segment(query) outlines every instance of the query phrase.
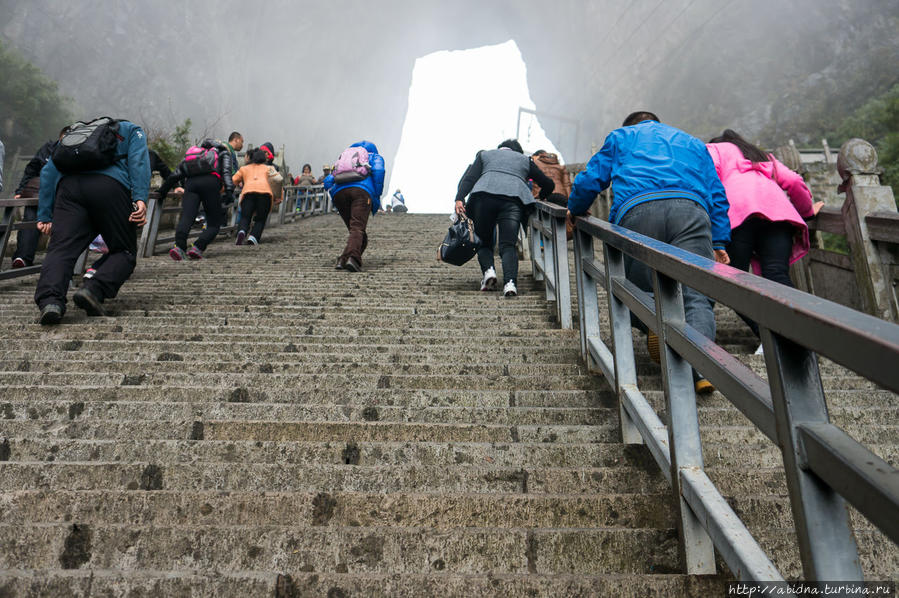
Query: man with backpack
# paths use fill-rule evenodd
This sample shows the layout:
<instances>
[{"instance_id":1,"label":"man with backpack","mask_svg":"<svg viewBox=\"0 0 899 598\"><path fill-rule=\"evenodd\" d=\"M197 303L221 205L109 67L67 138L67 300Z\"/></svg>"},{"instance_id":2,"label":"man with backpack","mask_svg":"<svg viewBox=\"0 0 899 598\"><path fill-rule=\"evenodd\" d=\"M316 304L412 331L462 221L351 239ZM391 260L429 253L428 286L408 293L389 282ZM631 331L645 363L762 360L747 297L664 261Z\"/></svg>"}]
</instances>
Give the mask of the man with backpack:
<instances>
[{"instance_id":1,"label":"man with backpack","mask_svg":"<svg viewBox=\"0 0 899 598\"><path fill-rule=\"evenodd\" d=\"M230 205L236 198L232 176L240 169L237 153L242 150L244 142L242 135L238 131L233 131L229 136L227 143L222 148L226 151L220 151L220 158L222 162L223 180L225 187L225 193L223 197L223 205Z\"/></svg>"},{"instance_id":2,"label":"man with backpack","mask_svg":"<svg viewBox=\"0 0 899 598\"><path fill-rule=\"evenodd\" d=\"M99 232L105 240L110 252L94 275L73 296L73 302L90 316L106 315L102 302L113 297L135 269L137 249L137 228L145 223L147 199L151 174L146 137L141 128L126 120L118 121L104 117L90 122L72 124L41 171L37 220L39 231L52 234L35 293L35 301L40 310L39 322L43 325L59 324L66 308L66 296L77 259Z\"/></svg>"},{"instance_id":3,"label":"man with backpack","mask_svg":"<svg viewBox=\"0 0 899 598\"><path fill-rule=\"evenodd\" d=\"M368 141L360 141L352 145L341 153L331 173L324 180L324 186L332 195L334 204L344 221L349 233L347 242L343 252L337 259L336 269L345 269L355 273L361 271L362 263L361 257L367 247L368 239L366 230L369 214L374 214L379 210L385 175L385 164L375 145Z\"/></svg>"},{"instance_id":4,"label":"man with backpack","mask_svg":"<svg viewBox=\"0 0 899 598\"><path fill-rule=\"evenodd\" d=\"M201 259L206 248L216 237L224 222L224 215L221 199L223 176L221 153L212 140L206 139L200 145L190 147L181 163L163 183L159 190L160 197L164 198L172 187L176 187L175 191L182 193L182 212L176 231L175 245L169 251L170 257L177 262L188 258L195 260ZM187 246L187 238L202 203L206 216L206 227L189 249ZM233 190L233 180L230 191L226 189L226 195Z\"/></svg>"}]
</instances>

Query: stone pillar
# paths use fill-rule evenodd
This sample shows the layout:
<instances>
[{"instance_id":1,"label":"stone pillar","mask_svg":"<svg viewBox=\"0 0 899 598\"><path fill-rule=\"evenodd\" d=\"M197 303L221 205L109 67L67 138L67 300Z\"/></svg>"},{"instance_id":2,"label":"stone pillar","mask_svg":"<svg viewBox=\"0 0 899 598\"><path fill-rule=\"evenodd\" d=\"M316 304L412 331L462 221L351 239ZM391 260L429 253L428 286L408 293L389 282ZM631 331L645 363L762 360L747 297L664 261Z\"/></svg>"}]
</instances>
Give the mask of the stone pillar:
<instances>
[{"instance_id":1,"label":"stone pillar","mask_svg":"<svg viewBox=\"0 0 899 598\"><path fill-rule=\"evenodd\" d=\"M877 155L873 146L864 140L853 138L842 145L837 161L837 168L842 180L839 190L846 192L846 198L841 209L859 291L865 311L874 316L888 320L897 318L889 276L881 260L881 253L870 238L864 216L874 212L897 212L891 187L880 185L877 164Z\"/></svg>"}]
</instances>

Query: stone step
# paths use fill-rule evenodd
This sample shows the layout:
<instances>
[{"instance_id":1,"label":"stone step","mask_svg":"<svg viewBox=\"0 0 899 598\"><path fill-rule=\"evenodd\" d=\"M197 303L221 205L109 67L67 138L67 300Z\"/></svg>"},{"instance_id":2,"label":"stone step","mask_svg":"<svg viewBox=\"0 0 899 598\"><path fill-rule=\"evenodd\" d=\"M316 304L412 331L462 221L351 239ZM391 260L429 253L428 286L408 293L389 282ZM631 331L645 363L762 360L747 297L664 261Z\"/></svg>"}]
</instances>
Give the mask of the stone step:
<instances>
[{"instance_id":1,"label":"stone step","mask_svg":"<svg viewBox=\"0 0 899 598\"><path fill-rule=\"evenodd\" d=\"M617 408L612 393L607 390L478 390L377 388L373 389L342 389L338 392L312 388L259 388L236 385L219 388L186 385L146 386L42 385L39 394L47 400L78 402L110 401L179 402L201 405L210 402L322 405L380 405L413 408L438 407L464 407L481 408L524 407ZM35 391L33 385L10 385L3 388L5 402L33 400ZM0 406L0 420L8 416L6 408Z\"/></svg>"},{"instance_id":2,"label":"stone step","mask_svg":"<svg viewBox=\"0 0 899 598\"><path fill-rule=\"evenodd\" d=\"M71 570L52 569L30 570L17 569L0 573L0 592L22 598L43 598L47 596L65 596L73 598L87 598L100 595L114 598L156 596L271 596L278 598L306 596L393 598L419 598L423 596L503 596L507 598L532 598L536 596L590 596L598 598L666 598L672 596L695 598L724 595L726 587L722 578L657 573L646 575L542 575L528 572L516 575L461 575L445 572L446 562L434 560L432 574L379 574L303 572L299 569L284 573L248 571L203 573L195 570L171 571L81 569Z\"/></svg>"},{"instance_id":3,"label":"stone step","mask_svg":"<svg viewBox=\"0 0 899 598\"><path fill-rule=\"evenodd\" d=\"M300 530L292 526L239 526L221 522L211 525L167 526L50 524L0 525L0 569L17 566L25 568L54 568L69 560L102 569L214 569L218 571L258 571L309 570L322 572L428 574L442 560L441 570L451 573L524 573L535 567L537 573L650 573L658 566L664 571L677 570L676 532L672 530L609 528L451 528L442 530L425 527L326 528L310 527Z\"/></svg>"},{"instance_id":4,"label":"stone step","mask_svg":"<svg viewBox=\"0 0 899 598\"><path fill-rule=\"evenodd\" d=\"M13 403L0 402L0 417L7 419L74 420L146 420L177 421L186 419L209 420L270 420L320 422L353 422L372 421L458 424L463 423L476 424L486 422L496 425L581 425L602 424L618 414L609 409L595 408L503 407L491 408L469 407L394 407L377 403L355 405L331 406L292 404L244 403L224 402L184 403L162 402L155 403L151 412L146 402L129 402L123 401L74 403L70 401L25 401ZM872 415L872 423L879 421Z\"/></svg>"},{"instance_id":5,"label":"stone step","mask_svg":"<svg viewBox=\"0 0 899 598\"><path fill-rule=\"evenodd\" d=\"M525 372L517 376L488 376L466 375L464 365L459 366L459 374L435 376L387 373L380 374L363 371L356 373L328 374L277 373L272 364L260 364L256 372L198 373L176 372L145 373L136 367L133 374L127 371L118 373L95 372L61 373L20 372L0 371L0 386L13 385L51 386L66 385L131 386L135 385L160 386L193 384L209 389L242 387L266 389L273 387L332 389L356 388L453 389L488 390L585 390L598 389L605 383L594 376L585 375L533 377Z\"/></svg>"},{"instance_id":6,"label":"stone step","mask_svg":"<svg viewBox=\"0 0 899 598\"><path fill-rule=\"evenodd\" d=\"M593 496L571 495L471 494L448 493L444 494L397 493L387 496L378 492L268 493L203 491L176 492L168 491L140 492L113 490L81 491L49 490L11 492L3 497L0 523L9 525L33 523L128 524L147 526L178 526L227 524L247 526L338 527L431 527L435 529L500 527L547 528L627 527L669 529L676 525L670 495L615 495Z\"/></svg>"},{"instance_id":7,"label":"stone step","mask_svg":"<svg viewBox=\"0 0 899 598\"><path fill-rule=\"evenodd\" d=\"M611 408L529 407L504 405L496 407L469 407L463 406L413 407L385 405L375 397L370 403L331 405L306 404L301 401L275 404L225 401L183 402L158 401L150 412L145 401L99 401L43 400L0 402L0 418L7 420L158 420L162 421L207 420L267 420L325 422L354 422L369 421L462 424L476 424L486 422L496 425L601 425L617 421L618 411ZM894 410L888 407L843 407L833 404L829 410L831 421L841 426L881 425L892 417ZM733 407L699 407L700 423L702 427L743 426L750 422ZM656 405L661 420L667 421L664 408Z\"/></svg>"}]
</instances>

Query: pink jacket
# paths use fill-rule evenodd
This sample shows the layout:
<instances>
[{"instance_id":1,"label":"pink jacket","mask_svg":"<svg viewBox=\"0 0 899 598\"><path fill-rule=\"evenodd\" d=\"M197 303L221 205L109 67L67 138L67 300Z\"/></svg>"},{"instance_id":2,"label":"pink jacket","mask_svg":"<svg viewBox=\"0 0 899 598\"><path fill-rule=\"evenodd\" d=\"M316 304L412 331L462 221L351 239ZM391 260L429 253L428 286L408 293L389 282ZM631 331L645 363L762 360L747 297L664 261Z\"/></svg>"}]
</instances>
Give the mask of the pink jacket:
<instances>
[{"instance_id":1,"label":"pink jacket","mask_svg":"<svg viewBox=\"0 0 899 598\"><path fill-rule=\"evenodd\" d=\"M791 264L805 255L809 248L808 228L803 218L811 218L814 214L811 192L801 176L791 170L771 156L768 162L754 163L744 157L739 148L732 143L722 143L706 144L725 190L730 205L728 214L732 230L736 228L751 216L757 216L773 222L786 221L794 225L796 232L790 260Z\"/></svg>"}]
</instances>

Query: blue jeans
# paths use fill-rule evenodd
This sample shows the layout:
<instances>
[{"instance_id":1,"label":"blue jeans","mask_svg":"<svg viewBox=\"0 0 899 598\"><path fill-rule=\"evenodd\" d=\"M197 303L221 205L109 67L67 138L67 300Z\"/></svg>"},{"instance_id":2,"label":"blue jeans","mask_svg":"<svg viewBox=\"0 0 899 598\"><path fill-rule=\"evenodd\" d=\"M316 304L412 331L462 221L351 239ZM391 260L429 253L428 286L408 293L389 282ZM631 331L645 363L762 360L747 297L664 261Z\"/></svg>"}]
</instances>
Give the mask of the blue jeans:
<instances>
[{"instance_id":1,"label":"blue jeans","mask_svg":"<svg viewBox=\"0 0 899 598\"><path fill-rule=\"evenodd\" d=\"M710 218L704 208L690 199L666 199L646 202L631 208L620 221L621 226L709 259L714 259L712 244ZM715 303L704 295L683 285L683 297L686 322L705 336L714 341L716 330L713 308ZM625 255L625 268L627 278L641 289L652 294L652 272L649 267ZM645 326L634 324L645 332Z\"/></svg>"}]
</instances>

